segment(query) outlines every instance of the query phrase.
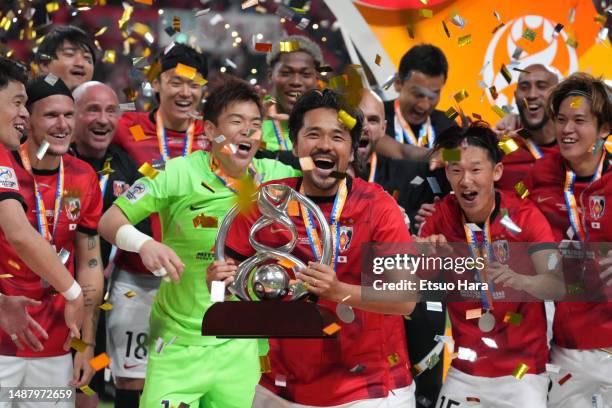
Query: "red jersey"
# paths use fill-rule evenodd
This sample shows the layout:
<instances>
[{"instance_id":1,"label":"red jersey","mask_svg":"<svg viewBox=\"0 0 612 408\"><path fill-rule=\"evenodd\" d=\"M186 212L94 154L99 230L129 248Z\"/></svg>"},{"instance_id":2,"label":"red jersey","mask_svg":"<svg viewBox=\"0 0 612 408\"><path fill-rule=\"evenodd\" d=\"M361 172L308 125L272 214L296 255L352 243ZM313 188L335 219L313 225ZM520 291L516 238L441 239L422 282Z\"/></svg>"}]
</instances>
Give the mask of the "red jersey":
<instances>
[{"instance_id":1,"label":"red jersey","mask_svg":"<svg viewBox=\"0 0 612 408\"><path fill-rule=\"evenodd\" d=\"M155 117L157 110L150 112L129 112L123 113L118 122L117 129L112 142L123 148L136 162L138 167L147 162L151 165L162 158L160 143L158 138ZM151 274L142 263L139 254L119 250L114 261L119 268L136 273ZM187 132L179 132L165 128L168 152L169 158L178 157L184 154ZM209 150L209 142L204 133L203 121L197 119L194 124L193 141L191 151L202 150ZM150 216L154 239L161 242L161 227L157 213ZM140 126L146 139L137 140L134 135L134 131L129 130L135 126Z\"/></svg>"},{"instance_id":2,"label":"red jersey","mask_svg":"<svg viewBox=\"0 0 612 408\"><path fill-rule=\"evenodd\" d=\"M0 331L0 354L21 357L46 357L66 354L63 345L68 335L68 329L64 321L64 313L65 299L37 275L22 261L8 244L4 235L0 231L0 274L12 274L12 278L0 279L0 292L9 295L21 295L43 302L39 307L28 307L29 314L49 333L49 340L39 339L45 349L41 352L34 352L27 348L22 351L18 350L7 334ZM70 254L65 266L74 277L75 241L78 231L90 235L97 235L97 229L102 207L102 199L97 176L88 164L67 154L63 156L64 168L64 187L57 226L53 235L53 242L58 252L63 248ZM53 232L54 218L54 204L56 196L59 169L49 171L33 169L34 175L44 202L49 229ZM13 167L17 176L21 193L28 208L26 215L32 226L38 230L37 211L33 177L24 169L18 154L14 152Z\"/></svg>"},{"instance_id":3,"label":"red jersey","mask_svg":"<svg viewBox=\"0 0 612 408\"><path fill-rule=\"evenodd\" d=\"M357 400L386 397L390 390L409 386L412 382L402 317L368 312L354 308L355 320L349 324L338 322L341 328L337 338L317 339L270 339L270 359L272 371L262 376L261 384L281 397L300 404L323 406L339 405ZM340 217L340 247L336 272L339 280L354 285L360 285L362 244L377 242L410 243L411 239L401 213L393 198L378 185L361 180L348 178L347 183L349 194ZM261 216L257 210L247 216L239 215L234 221L225 242L228 249L245 257L251 256L254 252L247 238L251 226ZM302 217L292 217L299 237L293 254L305 262L315 259L311 249ZM272 231L270 226L259 231L257 238L261 243L275 248L291 240L289 231ZM312 198L329 220L334 197ZM274 181L299 190L301 177ZM319 305L328 308L335 314L336 303L319 299ZM275 386L275 378L280 375L286 376L286 387ZM398 358L396 364L390 364L388 360L394 353Z\"/></svg>"},{"instance_id":4,"label":"red jersey","mask_svg":"<svg viewBox=\"0 0 612 408\"><path fill-rule=\"evenodd\" d=\"M25 205L22 195L20 194L19 183L14 168L11 155L1 143L0 146L0 200L11 199L15 199Z\"/></svg>"},{"instance_id":5,"label":"red jersey","mask_svg":"<svg viewBox=\"0 0 612 408\"><path fill-rule=\"evenodd\" d=\"M564 348L579 349L607 348L612 346L612 302L599 303L591 302L557 302L553 326L554 343ZM529 196L545 214L553 230L557 242L569 238L567 234L570 227L569 217L564 194L564 186L566 175L564 161L560 153L546 157L538 162L534 167ZM585 219L588 242L612 242L612 210L605 204L609 199L612 206L612 155L607 152L604 160L601 178L591 183L591 177L576 177L573 190L579 212ZM599 277L599 266L597 262L589 262L589 276ZM565 267L566 278L577 268ZM572 261L564 259L564 265ZM601 286L593 289L601 291Z\"/></svg>"},{"instance_id":6,"label":"red jersey","mask_svg":"<svg viewBox=\"0 0 612 408\"><path fill-rule=\"evenodd\" d=\"M457 347L463 347L473 350L477 355L477 359L473 362L456 358L452 360L452 366L467 374L484 377L497 377L511 375L522 362L529 366L529 373L536 374L544 372L548 353L546 334L546 320L543 302L505 302L495 300L507 296L502 293L505 289L494 287L493 292L493 310L489 311L494 315L496 323L492 331L484 333L478 328L478 319L466 319L467 310L482 308L482 301L448 302L448 312L451 320L453 337ZM513 193L496 192L496 205L490 219L491 241L494 251L497 245L505 247L507 263L514 271L520 270L522 274L535 274L535 270L528 271L524 269L525 263L521 262L522 268L518 270L516 263L520 257L512 257L510 243L539 242L553 242L553 235L546 219L534 204L527 200L522 200ZM437 203L435 213L425 222L419 234L424 237L434 234L443 234L449 242L467 242L462 217L462 211L454 194L450 194ZM500 222L503 216L499 213L506 208L509 218L523 230L515 235L509 232ZM522 322L518 325L504 323L504 318L507 312L519 313L522 317ZM491 338L497 343L498 349L487 346L483 341L483 337ZM482 232L478 232L478 240L482 242Z\"/></svg>"},{"instance_id":7,"label":"red jersey","mask_svg":"<svg viewBox=\"0 0 612 408\"><path fill-rule=\"evenodd\" d=\"M521 181L525 181L526 177L531 171L534 165L539 159L536 159L536 156L543 155L542 157L559 152L559 148L557 143L546 145L536 145L535 148L531 147L532 150L537 148L534 152L530 151L528 142L522 137L516 137L512 139L518 144L519 148L513 152L504 156L502 162L504 167L502 177L495 185L499 190L510 191L514 191L514 186Z\"/></svg>"}]
</instances>

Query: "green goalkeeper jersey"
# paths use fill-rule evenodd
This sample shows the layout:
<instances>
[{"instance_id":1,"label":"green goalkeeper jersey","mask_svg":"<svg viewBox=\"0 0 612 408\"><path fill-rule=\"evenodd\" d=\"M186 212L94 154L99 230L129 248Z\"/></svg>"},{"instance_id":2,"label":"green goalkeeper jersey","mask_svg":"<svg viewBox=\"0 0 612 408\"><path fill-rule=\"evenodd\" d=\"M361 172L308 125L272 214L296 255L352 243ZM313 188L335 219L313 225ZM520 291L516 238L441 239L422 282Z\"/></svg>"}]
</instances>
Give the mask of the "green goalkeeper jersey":
<instances>
[{"instance_id":1,"label":"green goalkeeper jersey","mask_svg":"<svg viewBox=\"0 0 612 408\"><path fill-rule=\"evenodd\" d=\"M153 342L159 337L167 341L176 335L176 344L193 345L213 345L227 340L201 335L202 319L206 311L212 304L206 282L206 269L214 259L213 249L218 229L224 217L236 202L236 194L226 186L210 168L210 153L198 151L184 157L180 157L167 161L165 169L153 179L144 177L139 180L115 202L132 224L136 224L153 213L158 213L161 221L163 243L171 247L186 266L179 283L162 282L152 307L150 337ZM266 159L254 159L253 164L263 182L302 175L299 171L274 160Z\"/></svg>"}]
</instances>

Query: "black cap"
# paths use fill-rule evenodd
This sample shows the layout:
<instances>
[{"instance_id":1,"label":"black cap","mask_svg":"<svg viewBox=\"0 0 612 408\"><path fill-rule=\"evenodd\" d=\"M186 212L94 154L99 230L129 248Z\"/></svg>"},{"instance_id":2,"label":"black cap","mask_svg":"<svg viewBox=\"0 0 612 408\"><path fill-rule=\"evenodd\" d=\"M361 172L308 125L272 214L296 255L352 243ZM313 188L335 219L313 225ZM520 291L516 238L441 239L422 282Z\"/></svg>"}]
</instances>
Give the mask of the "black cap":
<instances>
[{"instance_id":1,"label":"black cap","mask_svg":"<svg viewBox=\"0 0 612 408\"><path fill-rule=\"evenodd\" d=\"M38 77L29 82L26 88L28 99L28 105L30 106L37 101L53 95L64 95L69 97L74 100L72 93L70 90L62 80L53 74L50 74Z\"/></svg>"},{"instance_id":2,"label":"black cap","mask_svg":"<svg viewBox=\"0 0 612 408\"><path fill-rule=\"evenodd\" d=\"M161 73L174 68L175 68L179 63L196 69L201 74L203 78L206 78L208 73L208 61L204 54L184 44L175 43L166 53L161 56Z\"/></svg>"}]
</instances>

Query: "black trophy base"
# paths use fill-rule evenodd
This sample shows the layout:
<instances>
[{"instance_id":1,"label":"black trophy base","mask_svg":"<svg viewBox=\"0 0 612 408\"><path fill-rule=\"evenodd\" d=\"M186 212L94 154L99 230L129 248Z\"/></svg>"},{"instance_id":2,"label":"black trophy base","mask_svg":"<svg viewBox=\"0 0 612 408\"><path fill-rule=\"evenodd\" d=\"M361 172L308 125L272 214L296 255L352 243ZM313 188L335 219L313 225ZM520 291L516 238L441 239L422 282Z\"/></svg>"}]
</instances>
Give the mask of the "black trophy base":
<instances>
[{"instance_id":1,"label":"black trophy base","mask_svg":"<svg viewBox=\"0 0 612 408\"><path fill-rule=\"evenodd\" d=\"M270 300L266 301L229 301L216 303L211 306L204 315L202 327L202 335L223 338L323 338L336 337L325 334L324 329L336 321L335 316L328 310L312 302L298 301L281 301Z\"/></svg>"}]
</instances>

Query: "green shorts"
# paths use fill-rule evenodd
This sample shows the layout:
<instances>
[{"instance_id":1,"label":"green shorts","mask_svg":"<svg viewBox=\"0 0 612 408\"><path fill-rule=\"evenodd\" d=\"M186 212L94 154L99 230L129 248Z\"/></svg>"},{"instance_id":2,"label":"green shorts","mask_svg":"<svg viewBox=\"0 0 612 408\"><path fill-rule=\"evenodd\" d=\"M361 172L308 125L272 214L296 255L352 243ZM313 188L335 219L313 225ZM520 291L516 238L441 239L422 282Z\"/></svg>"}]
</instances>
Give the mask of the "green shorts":
<instances>
[{"instance_id":1,"label":"green shorts","mask_svg":"<svg viewBox=\"0 0 612 408\"><path fill-rule=\"evenodd\" d=\"M217 345L207 346L190 346L171 344L163 348L162 353L157 354L153 345L150 350L144 390L140 402L140 407L149 408L163 408L178 407L182 403L192 408L251 408L255 390L261 374L257 341L252 339L233 339Z\"/></svg>"}]
</instances>

